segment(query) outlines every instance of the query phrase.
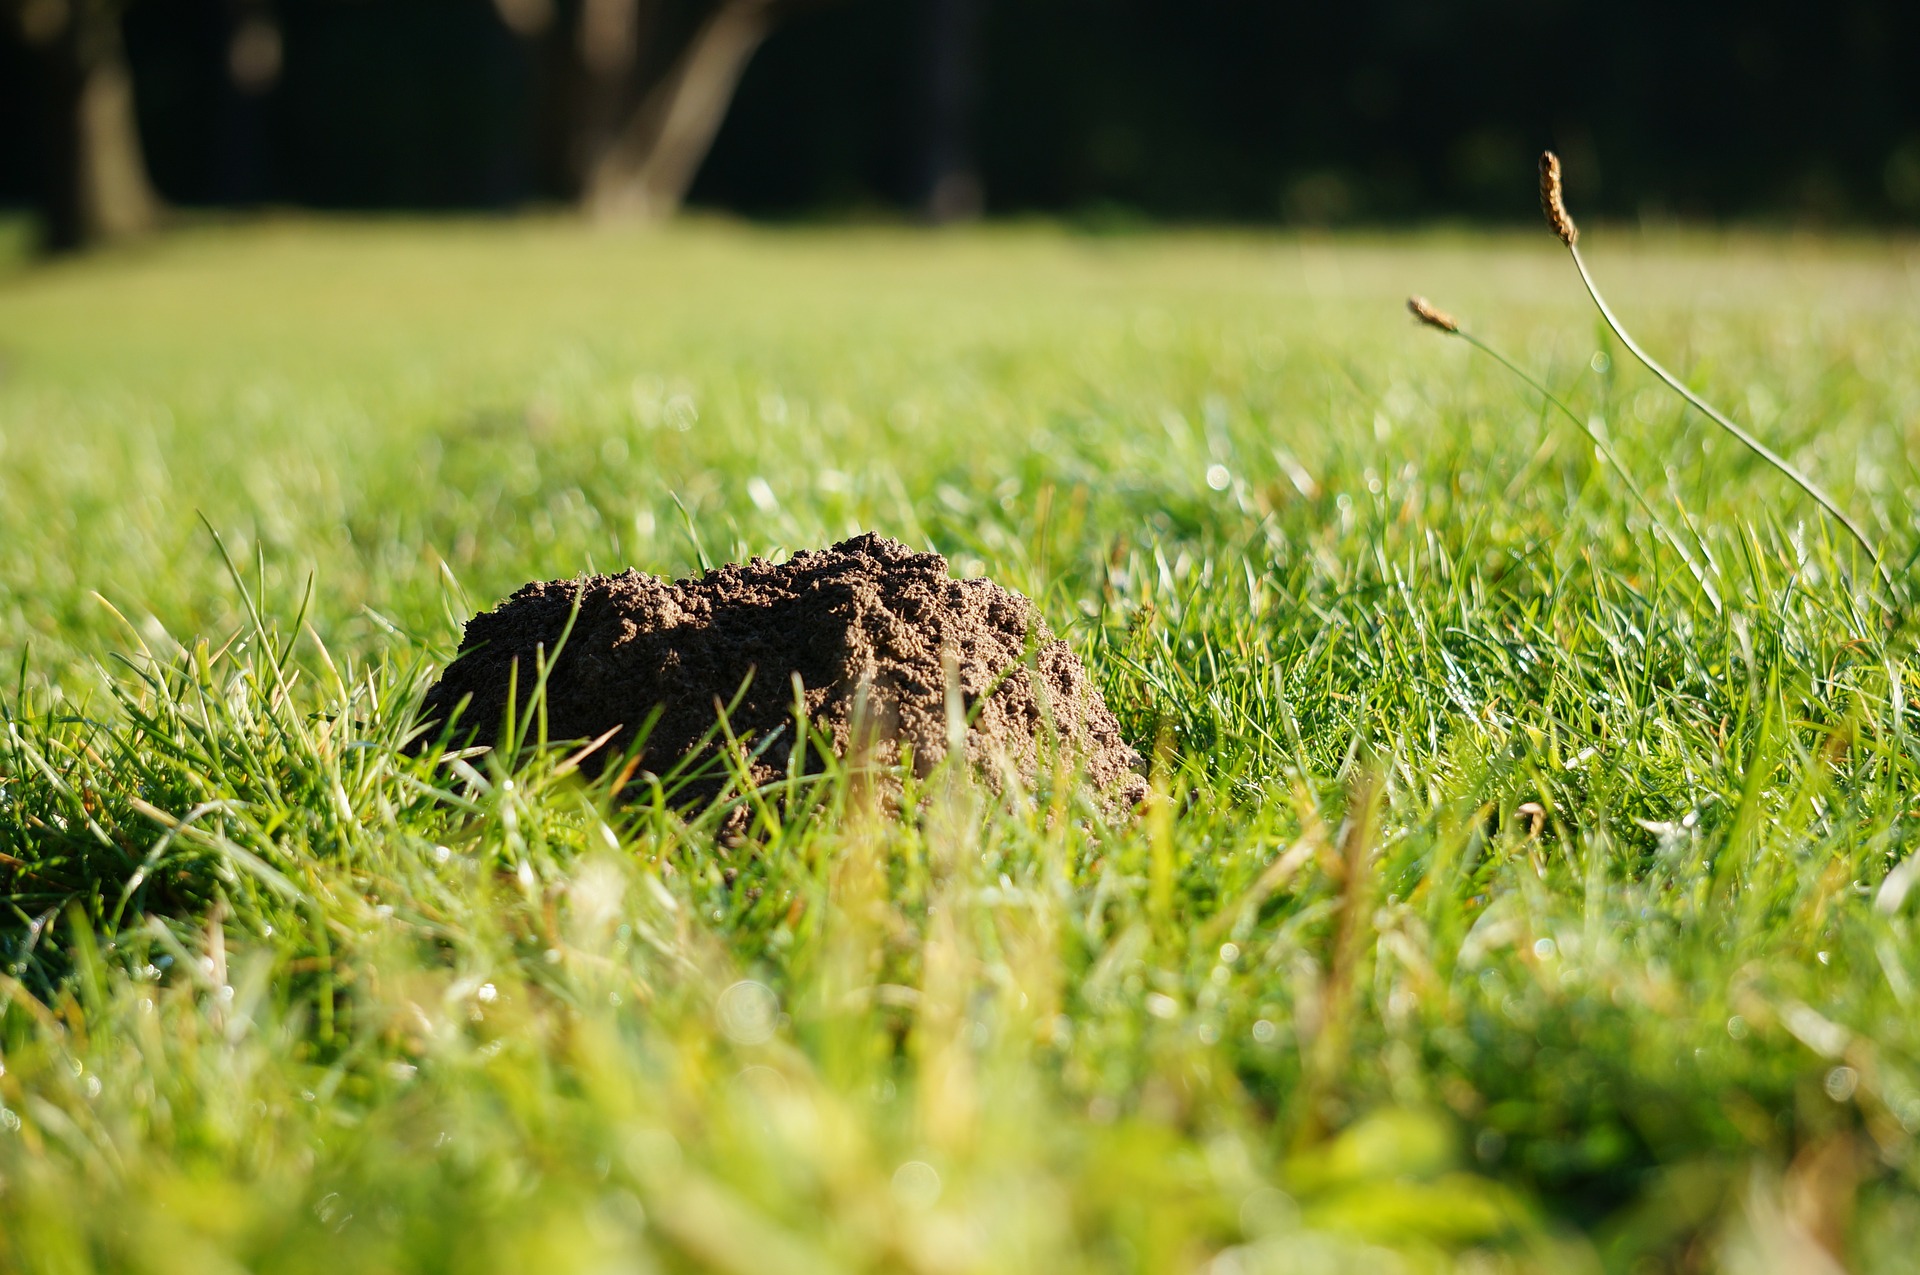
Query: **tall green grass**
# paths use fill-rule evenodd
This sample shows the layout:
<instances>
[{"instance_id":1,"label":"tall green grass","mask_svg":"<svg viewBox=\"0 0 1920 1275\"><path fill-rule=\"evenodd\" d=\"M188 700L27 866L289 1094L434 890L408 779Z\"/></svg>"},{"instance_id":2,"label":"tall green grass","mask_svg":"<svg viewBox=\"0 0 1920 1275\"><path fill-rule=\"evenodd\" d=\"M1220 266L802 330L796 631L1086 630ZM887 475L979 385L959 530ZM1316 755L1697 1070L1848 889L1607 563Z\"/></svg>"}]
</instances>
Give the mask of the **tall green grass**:
<instances>
[{"instance_id":1,"label":"tall green grass","mask_svg":"<svg viewBox=\"0 0 1920 1275\"><path fill-rule=\"evenodd\" d=\"M1566 288L1549 240L1076 239L1037 228L935 236L688 228L630 239L538 223L264 224L8 277L0 291L0 647L10 670L1 753L0 1263L35 1270L1739 1270L1902 1269L1919 1233L1920 1034L1912 631L1873 602L1871 565L1759 465L1622 365ZM881 529L1031 594L1087 661L1156 773L1145 813L1115 823L1064 780L1000 796L944 776L894 820L831 770L786 804L754 802L750 836L721 836L722 814L618 804L554 750L441 764L402 752L413 708L470 613L528 579L629 566L683 575L699 558L777 553ZM1649 336L1866 522L1905 582L1917 547L1915 259L1903 245L1591 239ZM1411 329L1397 307L1412 287L1446 298L1588 420L1699 559L1691 571L1583 435L1499 371Z\"/></svg>"}]
</instances>

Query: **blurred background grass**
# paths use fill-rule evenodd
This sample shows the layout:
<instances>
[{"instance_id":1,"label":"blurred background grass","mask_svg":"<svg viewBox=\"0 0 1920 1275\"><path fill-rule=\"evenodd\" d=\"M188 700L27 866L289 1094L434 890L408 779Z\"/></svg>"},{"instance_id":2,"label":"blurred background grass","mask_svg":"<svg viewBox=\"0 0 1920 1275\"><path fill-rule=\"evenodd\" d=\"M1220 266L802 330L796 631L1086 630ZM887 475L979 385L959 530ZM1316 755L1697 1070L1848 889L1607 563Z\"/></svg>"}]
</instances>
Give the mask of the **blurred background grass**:
<instances>
[{"instance_id":1,"label":"blurred background grass","mask_svg":"<svg viewBox=\"0 0 1920 1275\"><path fill-rule=\"evenodd\" d=\"M248 559L260 543L281 591L316 572L323 636L368 604L413 628L439 615L440 561L481 600L535 575L566 575L590 562L681 572L694 560L668 493L677 493L726 553L771 552L879 525L963 556L1088 558L1134 517L1210 537L1303 497L1277 452L1304 467L1310 491L1405 469L1523 474L1534 449L1585 477L1581 449L1548 421L1518 433L1491 420L1532 414L1519 390L1403 324L1397 303L1414 288L1443 299L1541 373L1593 395L1647 484L1673 469L1691 505L1707 515L1746 508L1771 481L1637 377L1586 367L1602 343L1547 241L1455 234L1333 241L1243 234L1104 239L1009 225L937 240L911 231L763 231L695 222L670 233L584 232L570 222L265 223L240 232L219 227L13 279L1 323L14 634L57 644L100 631L89 589L194 632L213 619L203 512ZM1616 238L1605 261L1627 306L1654 340L1895 535L1909 534L1912 253L1870 242L1697 235ZM1048 484L1088 492L1080 542L1037 543L1035 493ZM1514 518L1564 493L1532 487L1506 493ZM1020 564L1016 583L1040 589L1059 563ZM1205 481L1217 461L1236 485L1215 495Z\"/></svg>"}]
</instances>

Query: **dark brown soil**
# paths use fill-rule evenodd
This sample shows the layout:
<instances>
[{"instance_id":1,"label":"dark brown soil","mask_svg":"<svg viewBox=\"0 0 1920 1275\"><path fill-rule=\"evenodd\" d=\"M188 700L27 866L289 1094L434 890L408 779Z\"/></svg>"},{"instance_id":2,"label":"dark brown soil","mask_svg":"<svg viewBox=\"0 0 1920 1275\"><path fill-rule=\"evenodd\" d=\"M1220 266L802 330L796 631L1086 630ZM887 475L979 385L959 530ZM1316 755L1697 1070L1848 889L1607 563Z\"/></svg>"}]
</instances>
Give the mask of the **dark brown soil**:
<instances>
[{"instance_id":1,"label":"dark brown soil","mask_svg":"<svg viewBox=\"0 0 1920 1275\"><path fill-rule=\"evenodd\" d=\"M713 762L718 704L732 704L727 724L749 751L772 739L750 770L756 784L787 774L798 680L811 726L847 757L864 731L872 761L896 767L909 749L915 771L927 774L947 753L947 656L967 715L966 756L991 783L1005 764L1031 783L1050 740L1057 741L1109 803L1131 805L1145 796L1138 754L1126 744L1099 691L1067 644L1052 637L1030 600L983 580L952 580L945 559L870 533L775 565L758 559L671 583L632 570L613 576L530 584L468 623L459 653L421 707L430 740L460 703L457 736L491 745L502 722L515 666L523 706L536 679L536 649L555 650L578 595L579 615L547 680L548 738L582 741L617 732L589 763L623 754L656 709L639 763L643 769L663 774L696 750L695 767ZM711 797L721 782L714 777L686 789L688 801Z\"/></svg>"}]
</instances>

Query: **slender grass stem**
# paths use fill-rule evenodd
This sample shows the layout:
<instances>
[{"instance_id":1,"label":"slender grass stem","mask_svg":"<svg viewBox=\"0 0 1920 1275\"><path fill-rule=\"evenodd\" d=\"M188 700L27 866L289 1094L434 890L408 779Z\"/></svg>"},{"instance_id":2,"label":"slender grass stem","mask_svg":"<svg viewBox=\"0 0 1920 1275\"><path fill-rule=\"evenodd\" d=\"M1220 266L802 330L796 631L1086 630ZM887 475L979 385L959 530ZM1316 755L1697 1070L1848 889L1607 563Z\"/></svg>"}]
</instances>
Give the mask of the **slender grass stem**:
<instances>
[{"instance_id":1,"label":"slender grass stem","mask_svg":"<svg viewBox=\"0 0 1920 1275\"><path fill-rule=\"evenodd\" d=\"M1684 545L1654 509L1637 481L1605 439L1543 384L1499 351L1463 328L1458 335L1470 345L1491 357L1536 392L1570 421L1590 440L1603 461L1619 475L1642 510L1649 518L1655 528L1663 534L1713 599L1717 609L1720 601L1711 584Z\"/></svg>"},{"instance_id":2,"label":"slender grass stem","mask_svg":"<svg viewBox=\"0 0 1920 1275\"><path fill-rule=\"evenodd\" d=\"M1550 226L1567 247L1589 295L1610 330L1639 361L1661 381L1709 419L1790 480L1844 528L1867 554L1882 580L1891 592L1895 583L1878 550L1862 528L1811 478L1701 397L1642 348L1615 315L1601 293L1577 245L1578 234L1564 206L1558 160L1549 152L1542 160L1542 200Z\"/></svg>"},{"instance_id":3,"label":"slender grass stem","mask_svg":"<svg viewBox=\"0 0 1920 1275\"><path fill-rule=\"evenodd\" d=\"M1434 310L1417 297L1409 309L1426 324L1448 335L1457 337L1494 360L1538 394L1585 435L1593 445L1597 454L1622 480L1638 505L1650 520L1657 537L1663 539L1673 548L1704 591L1717 612L1722 609L1722 602L1708 575L1678 536L1653 507L1640 485L1605 439L1541 382L1498 350L1470 332L1451 316Z\"/></svg>"}]
</instances>

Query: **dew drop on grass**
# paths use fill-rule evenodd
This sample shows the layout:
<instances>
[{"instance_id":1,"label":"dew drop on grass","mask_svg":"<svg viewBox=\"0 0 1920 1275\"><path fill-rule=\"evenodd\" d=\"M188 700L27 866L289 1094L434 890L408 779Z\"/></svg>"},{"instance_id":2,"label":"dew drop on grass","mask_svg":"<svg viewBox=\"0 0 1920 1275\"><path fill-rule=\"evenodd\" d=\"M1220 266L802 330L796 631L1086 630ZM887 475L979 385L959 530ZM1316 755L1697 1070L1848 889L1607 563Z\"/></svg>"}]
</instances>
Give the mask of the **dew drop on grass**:
<instances>
[{"instance_id":1,"label":"dew drop on grass","mask_svg":"<svg viewBox=\"0 0 1920 1275\"><path fill-rule=\"evenodd\" d=\"M892 1176L891 1189L894 1196L903 1206L912 1209L925 1209L937 1202L942 1190L942 1180L936 1169L926 1162L915 1160L902 1163Z\"/></svg>"},{"instance_id":2,"label":"dew drop on grass","mask_svg":"<svg viewBox=\"0 0 1920 1275\"><path fill-rule=\"evenodd\" d=\"M1225 491L1231 486L1232 476L1230 472L1224 465L1215 464L1206 469L1206 483L1213 491Z\"/></svg>"},{"instance_id":3,"label":"dew drop on grass","mask_svg":"<svg viewBox=\"0 0 1920 1275\"><path fill-rule=\"evenodd\" d=\"M1248 1267L1243 1258L1243 1250L1238 1248L1229 1248L1218 1253L1208 1264L1206 1268L1207 1275L1247 1275Z\"/></svg>"},{"instance_id":4,"label":"dew drop on grass","mask_svg":"<svg viewBox=\"0 0 1920 1275\"><path fill-rule=\"evenodd\" d=\"M743 1045L760 1045L771 1039L777 1027L779 1015L778 999L772 991L763 984L748 979L731 985L721 993L717 1003L717 1012L722 1030L735 1043Z\"/></svg>"},{"instance_id":5,"label":"dew drop on grass","mask_svg":"<svg viewBox=\"0 0 1920 1275\"><path fill-rule=\"evenodd\" d=\"M1289 1229L1297 1224L1299 1209L1293 1198L1285 1192L1269 1185L1253 1188L1243 1199L1239 1211L1239 1217L1242 1233L1251 1239Z\"/></svg>"}]
</instances>

